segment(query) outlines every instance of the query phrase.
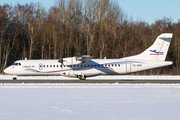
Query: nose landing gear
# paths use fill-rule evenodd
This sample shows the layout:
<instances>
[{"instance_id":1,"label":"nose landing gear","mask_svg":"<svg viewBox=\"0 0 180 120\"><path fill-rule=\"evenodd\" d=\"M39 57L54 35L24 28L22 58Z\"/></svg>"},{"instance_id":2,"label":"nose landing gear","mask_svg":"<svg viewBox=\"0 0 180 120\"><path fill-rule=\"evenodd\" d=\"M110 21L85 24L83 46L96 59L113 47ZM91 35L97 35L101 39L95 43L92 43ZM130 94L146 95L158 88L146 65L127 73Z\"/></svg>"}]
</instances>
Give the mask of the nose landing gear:
<instances>
[{"instance_id":1,"label":"nose landing gear","mask_svg":"<svg viewBox=\"0 0 180 120\"><path fill-rule=\"evenodd\" d=\"M13 77L13 80L17 80L17 76L15 75L11 76Z\"/></svg>"}]
</instances>

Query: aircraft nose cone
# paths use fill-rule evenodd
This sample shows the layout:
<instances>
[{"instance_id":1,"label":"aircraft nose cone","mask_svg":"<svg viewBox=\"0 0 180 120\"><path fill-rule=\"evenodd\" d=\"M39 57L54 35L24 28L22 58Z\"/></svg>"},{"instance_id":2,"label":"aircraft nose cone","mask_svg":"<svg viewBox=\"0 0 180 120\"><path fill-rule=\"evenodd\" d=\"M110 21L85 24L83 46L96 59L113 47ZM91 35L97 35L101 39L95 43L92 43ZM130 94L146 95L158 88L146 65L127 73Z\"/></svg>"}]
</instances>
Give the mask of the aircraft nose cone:
<instances>
[{"instance_id":1,"label":"aircraft nose cone","mask_svg":"<svg viewBox=\"0 0 180 120\"><path fill-rule=\"evenodd\" d=\"M4 68L4 73L8 74L9 73L9 69L7 67L5 70Z\"/></svg>"}]
</instances>

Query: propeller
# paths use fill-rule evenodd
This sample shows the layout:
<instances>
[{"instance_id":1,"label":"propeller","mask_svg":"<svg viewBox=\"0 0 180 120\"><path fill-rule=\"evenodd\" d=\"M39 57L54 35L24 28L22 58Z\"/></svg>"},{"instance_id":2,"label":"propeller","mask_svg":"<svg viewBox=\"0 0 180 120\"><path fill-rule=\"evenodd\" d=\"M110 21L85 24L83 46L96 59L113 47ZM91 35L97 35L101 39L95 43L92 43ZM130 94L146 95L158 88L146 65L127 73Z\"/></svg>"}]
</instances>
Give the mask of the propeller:
<instances>
[{"instance_id":1,"label":"propeller","mask_svg":"<svg viewBox=\"0 0 180 120\"><path fill-rule=\"evenodd\" d=\"M61 70L64 64L63 63L62 52L60 55L60 59L57 61L61 63Z\"/></svg>"}]
</instances>

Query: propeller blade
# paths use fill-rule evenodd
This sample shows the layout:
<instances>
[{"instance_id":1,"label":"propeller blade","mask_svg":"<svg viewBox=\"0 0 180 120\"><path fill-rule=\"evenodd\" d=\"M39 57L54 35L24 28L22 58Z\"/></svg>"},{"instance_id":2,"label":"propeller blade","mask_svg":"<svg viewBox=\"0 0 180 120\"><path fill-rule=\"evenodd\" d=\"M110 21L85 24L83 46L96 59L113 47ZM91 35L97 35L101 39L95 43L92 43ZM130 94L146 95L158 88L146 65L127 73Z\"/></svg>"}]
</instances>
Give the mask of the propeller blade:
<instances>
[{"instance_id":1,"label":"propeller blade","mask_svg":"<svg viewBox=\"0 0 180 120\"><path fill-rule=\"evenodd\" d=\"M60 59L57 61L61 63L61 70L63 66L63 62L62 53L60 55Z\"/></svg>"}]
</instances>

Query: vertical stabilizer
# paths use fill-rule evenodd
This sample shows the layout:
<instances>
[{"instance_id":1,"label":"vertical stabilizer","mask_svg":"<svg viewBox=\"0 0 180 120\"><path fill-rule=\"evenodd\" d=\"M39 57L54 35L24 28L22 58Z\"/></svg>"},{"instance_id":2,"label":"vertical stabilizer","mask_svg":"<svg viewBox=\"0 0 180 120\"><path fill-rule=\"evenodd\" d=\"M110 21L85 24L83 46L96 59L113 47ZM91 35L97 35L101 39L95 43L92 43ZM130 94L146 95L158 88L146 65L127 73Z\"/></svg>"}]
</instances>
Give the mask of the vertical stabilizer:
<instances>
[{"instance_id":1,"label":"vertical stabilizer","mask_svg":"<svg viewBox=\"0 0 180 120\"><path fill-rule=\"evenodd\" d=\"M160 34L152 45L147 49L143 52L137 55L124 58L125 59L133 59L148 60L164 61L165 61L170 44L173 34L171 33L162 33L164 34Z\"/></svg>"}]
</instances>

